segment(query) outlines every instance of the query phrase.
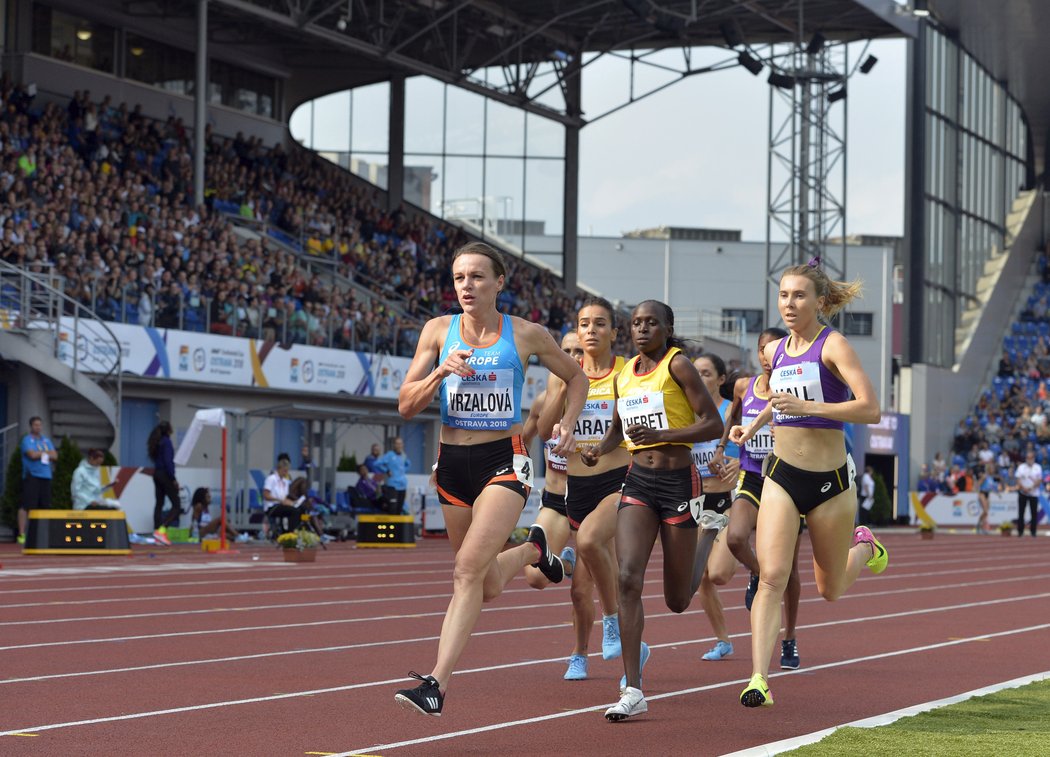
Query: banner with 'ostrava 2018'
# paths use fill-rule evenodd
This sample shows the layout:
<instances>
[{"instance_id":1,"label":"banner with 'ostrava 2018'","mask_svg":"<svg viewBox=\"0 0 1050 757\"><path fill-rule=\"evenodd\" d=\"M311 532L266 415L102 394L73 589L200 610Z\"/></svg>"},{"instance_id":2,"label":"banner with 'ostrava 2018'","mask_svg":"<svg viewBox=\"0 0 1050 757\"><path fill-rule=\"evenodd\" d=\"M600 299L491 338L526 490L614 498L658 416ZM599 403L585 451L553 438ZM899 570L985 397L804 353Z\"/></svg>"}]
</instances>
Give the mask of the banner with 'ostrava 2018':
<instances>
[{"instance_id":1,"label":"banner with 'ostrava 2018'","mask_svg":"<svg viewBox=\"0 0 1050 757\"><path fill-rule=\"evenodd\" d=\"M107 323L120 343L123 374L143 377L244 387L251 386L324 394L343 394L396 399L405 374L411 362L410 358L296 344L286 345L277 342L115 323ZM87 372L102 372L111 361L112 345L80 331L76 338L76 367ZM540 366L528 366L521 404L526 410L546 383L547 371ZM64 317L59 337L59 358L69 366L74 366L73 319Z\"/></svg>"}]
</instances>

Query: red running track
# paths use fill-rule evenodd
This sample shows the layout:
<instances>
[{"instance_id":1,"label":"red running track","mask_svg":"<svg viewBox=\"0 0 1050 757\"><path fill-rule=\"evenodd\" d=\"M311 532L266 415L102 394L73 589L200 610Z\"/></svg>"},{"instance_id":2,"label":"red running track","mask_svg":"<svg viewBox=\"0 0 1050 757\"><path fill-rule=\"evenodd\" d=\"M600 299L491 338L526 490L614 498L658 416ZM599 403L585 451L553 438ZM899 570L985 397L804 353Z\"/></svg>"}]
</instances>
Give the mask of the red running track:
<instances>
[{"instance_id":1,"label":"red running track","mask_svg":"<svg viewBox=\"0 0 1050 757\"><path fill-rule=\"evenodd\" d=\"M256 755L363 754L605 754L716 755L757 746L1050 669L1045 640L1050 626L1050 584L1038 578L1050 570L1050 545L1043 539L958 535L922 542L912 533L886 533L891 567L881 576L866 575L837 603L825 603L815 591L806 540L803 544L803 592L798 635L802 669L771 678L775 707L749 711L736 697L750 674L749 616L742 606L743 572L721 593L737 653L719 663L699 660L714 641L698 604L678 617L662 605L659 549L646 579L646 639L654 651L644 674L649 714L614 725L601 714L616 698L622 663L600 659L600 626L593 632L589 681L562 681L572 638L569 597L565 584L537 592L517 578L501 598L486 607L450 688L441 719L404 712L392 699L410 669L428 673L449 594L452 556L446 540L429 540L412 550L357 550L347 543L322 552L316 564L287 564L269 547L250 547L230 556L206 555L189 547L138 549L131 558L25 557L6 545L0 553L0 755L221 754Z\"/></svg>"}]
</instances>

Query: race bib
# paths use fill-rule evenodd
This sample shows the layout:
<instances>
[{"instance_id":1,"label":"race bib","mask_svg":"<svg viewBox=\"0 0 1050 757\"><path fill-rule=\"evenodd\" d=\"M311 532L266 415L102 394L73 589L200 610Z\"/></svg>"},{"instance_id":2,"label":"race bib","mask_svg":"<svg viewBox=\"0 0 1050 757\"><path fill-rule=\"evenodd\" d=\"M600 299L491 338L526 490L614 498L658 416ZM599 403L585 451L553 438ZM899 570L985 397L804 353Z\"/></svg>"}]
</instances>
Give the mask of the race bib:
<instances>
[{"instance_id":1,"label":"race bib","mask_svg":"<svg viewBox=\"0 0 1050 757\"><path fill-rule=\"evenodd\" d=\"M598 399L586 401L575 426L575 436L579 446L586 446L598 444L604 437L612 421L614 404L612 399Z\"/></svg>"},{"instance_id":2,"label":"race bib","mask_svg":"<svg viewBox=\"0 0 1050 757\"><path fill-rule=\"evenodd\" d=\"M710 472L709 465L717 450L718 440L711 440L706 442L696 443L692 449L692 456L694 464L701 478L707 478L715 475Z\"/></svg>"},{"instance_id":3,"label":"race bib","mask_svg":"<svg viewBox=\"0 0 1050 757\"><path fill-rule=\"evenodd\" d=\"M526 455L515 454L513 457L513 469L516 477L519 482L530 488L533 486L533 466L531 458Z\"/></svg>"},{"instance_id":4,"label":"race bib","mask_svg":"<svg viewBox=\"0 0 1050 757\"><path fill-rule=\"evenodd\" d=\"M665 410L663 393L657 393L645 393L629 397L622 397L617 400L617 409L624 429L637 425L643 425L656 430L666 430L670 428Z\"/></svg>"},{"instance_id":5,"label":"race bib","mask_svg":"<svg viewBox=\"0 0 1050 757\"><path fill-rule=\"evenodd\" d=\"M695 522L699 525L701 521L702 514L704 509L705 495L694 498L680 504L676 510L681 513L688 511Z\"/></svg>"},{"instance_id":6,"label":"race bib","mask_svg":"<svg viewBox=\"0 0 1050 757\"><path fill-rule=\"evenodd\" d=\"M445 379L448 421L450 426L458 428L490 430L504 430L510 428L516 415L513 396L514 369L486 369L477 371L473 376L463 377L453 374Z\"/></svg>"},{"instance_id":7,"label":"race bib","mask_svg":"<svg viewBox=\"0 0 1050 757\"><path fill-rule=\"evenodd\" d=\"M754 459L760 459L765 457L773 452L773 435L772 428L768 423L759 429L744 445L745 450ZM743 424L747 426L756 416L743 418Z\"/></svg>"},{"instance_id":8,"label":"race bib","mask_svg":"<svg viewBox=\"0 0 1050 757\"><path fill-rule=\"evenodd\" d=\"M553 470L563 472L567 472L567 458L553 453L553 449L559 441L557 437L553 437L545 443L544 448L546 457L549 467Z\"/></svg>"},{"instance_id":9,"label":"race bib","mask_svg":"<svg viewBox=\"0 0 1050 757\"><path fill-rule=\"evenodd\" d=\"M819 365L815 362L807 362L774 369L770 378L770 386L773 392L787 392L804 401L824 402L824 398L820 375ZM774 424L798 419L802 416L793 416L784 414L774 409Z\"/></svg>"}]
</instances>

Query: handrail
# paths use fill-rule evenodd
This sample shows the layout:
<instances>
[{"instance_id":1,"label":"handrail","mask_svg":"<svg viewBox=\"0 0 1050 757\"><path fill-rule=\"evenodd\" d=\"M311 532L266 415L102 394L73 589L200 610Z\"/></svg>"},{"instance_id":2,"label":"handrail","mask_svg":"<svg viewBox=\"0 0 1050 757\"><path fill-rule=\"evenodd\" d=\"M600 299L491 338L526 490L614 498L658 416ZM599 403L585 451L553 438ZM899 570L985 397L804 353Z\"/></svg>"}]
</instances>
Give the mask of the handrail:
<instances>
[{"instance_id":1,"label":"handrail","mask_svg":"<svg viewBox=\"0 0 1050 757\"><path fill-rule=\"evenodd\" d=\"M48 330L53 338L53 357L67 363L71 361L73 370L95 376L100 385L113 384L116 392L108 392L114 402L115 423L118 427L122 394L122 345L113 331L88 308L62 291L59 278L51 270L46 274L32 273L0 259L0 307L16 317L11 321L27 333ZM72 343L63 338L62 321L63 317L72 319Z\"/></svg>"}]
</instances>

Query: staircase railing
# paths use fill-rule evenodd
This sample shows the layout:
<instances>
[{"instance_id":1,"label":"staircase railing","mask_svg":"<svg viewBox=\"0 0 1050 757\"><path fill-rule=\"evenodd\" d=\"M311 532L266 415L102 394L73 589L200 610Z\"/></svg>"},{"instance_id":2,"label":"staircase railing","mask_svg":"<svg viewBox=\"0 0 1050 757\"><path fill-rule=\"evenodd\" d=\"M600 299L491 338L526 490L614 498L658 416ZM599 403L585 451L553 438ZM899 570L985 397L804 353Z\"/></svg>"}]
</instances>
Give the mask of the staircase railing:
<instances>
[{"instance_id":1,"label":"staircase railing","mask_svg":"<svg viewBox=\"0 0 1050 757\"><path fill-rule=\"evenodd\" d=\"M42 334L46 336L44 342L53 357L70 366L76 372L87 374L108 394L113 403L118 424L122 392L122 347L114 332L89 309L62 291L60 277L49 267L38 273L28 271L0 259L0 328L26 334L30 341L39 345Z\"/></svg>"}]
</instances>

